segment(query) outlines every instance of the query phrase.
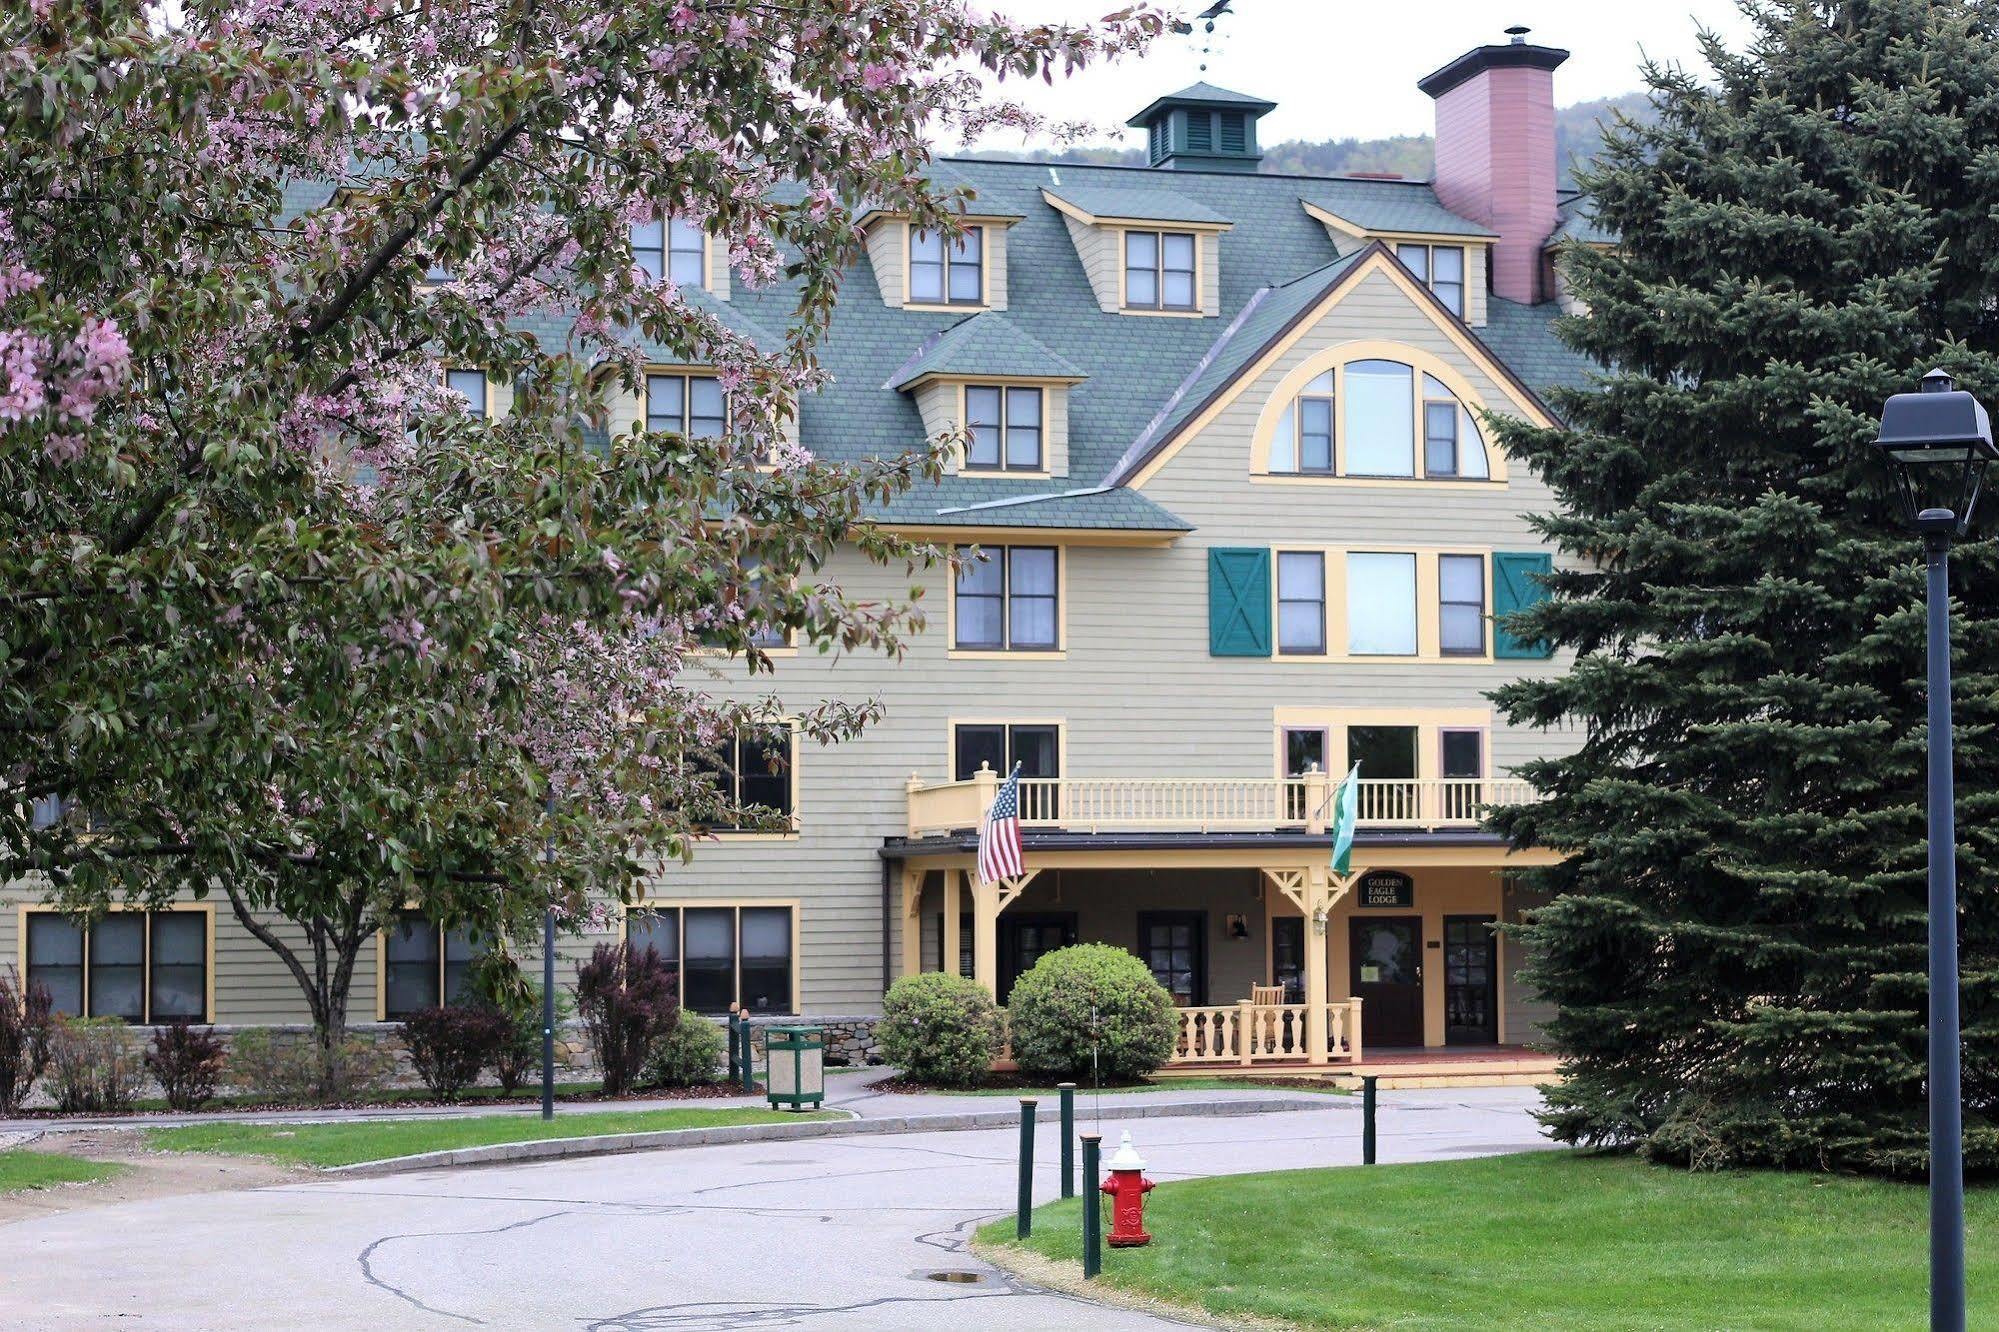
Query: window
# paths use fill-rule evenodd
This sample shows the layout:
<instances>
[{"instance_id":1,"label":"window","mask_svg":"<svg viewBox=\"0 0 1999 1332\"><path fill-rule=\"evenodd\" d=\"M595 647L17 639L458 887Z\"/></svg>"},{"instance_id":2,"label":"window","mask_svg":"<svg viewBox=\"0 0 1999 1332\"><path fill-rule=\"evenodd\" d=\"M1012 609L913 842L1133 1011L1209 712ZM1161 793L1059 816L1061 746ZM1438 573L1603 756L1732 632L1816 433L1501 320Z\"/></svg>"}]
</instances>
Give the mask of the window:
<instances>
[{"instance_id":1,"label":"window","mask_svg":"<svg viewBox=\"0 0 1999 1332\"><path fill-rule=\"evenodd\" d=\"M1269 443L1267 469L1273 475L1340 475L1375 478L1490 479L1490 467L1480 432L1471 412L1441 380L1401 362L1382 359L1361 359L1321 373L1305 384L1280 414Z\"/></svg>"},{"instance_id":2,"label":"window","mask_svg":"<svg viewBox=\"0 0 1999 1332\"><path fill-rule=\"evenodd\" d=\"M1363 781L1376 780L1410 781L1418 777L1418 728L1414 726L1382 725L1355 725L1347 728L1348 765L1359 763Z\"/></svg>"},{"instance_id":3,"label":"window","mask_svg":"<svg viewBox=\"0 0 1999 1332\"><path fill-rule=\"evenodd\" d=\"M727 433L727 415L724 391L717 377L683 373L650 373L646 379L645 423L647 431L671 431L692 438L717 438Z\"/></svg>"},{"instance_id":4,"label":"window","mask_svg":"<svg viewBox=\"0 0 1999 1332\"><path fill-rule=\"evenodd\" d=\"M1285 916L1272 919L1272 982L1284 986L1284 1002L1291 1004L1303 1003L1305 999L1304 959L1305 953L1304 919L1299 916Z\"/></svg>"},{"instance_id":5,"label":"window","mask_svg":"<svg viewBox=\"0 0 1999 1332\"><path fill-rule=\"evenodd\" d=\"M1396 247L1397 258L1420 280L1425 282L1451 312L1461 318L1465 315L1465 249L1460 246L1429 245L1421 243L1399 243Z\"/></svg>"},{"instance_id":6,"label":"window","mask_svg":"<svg viewBox=\"0 0 1999 1332\"><path fill-rule=\"evenodd\" d=\"M1282 733L1284 776L1293 779L1303 778L1308 772L1327 772L1327 731L1321 728L1284 728ZM1286 821L1299 822L1307 821L1312 812L1307 808L1308 794L1302 786L1286 786Z\"/></svg>"},{"instance_id":7,"label":"window","mask_svg":"<svg viewBox=\"0 0 1999 1332\"><path fill-rule=\"evenodd\" d=\"M445 383L448 389L461 395L467 403L466 412L473 417L482 418L488 416L488 387L486 374L479 370L455 369L446 371Z\"/></svg>"},{"instance_id":8,"label":"window","mask_svg":"<svg viewBox=\"0 0 1999 1332\"><path fill-rule=\"evenodd\" d=\"M955 586L955 648L965 650L1055 650L1058 646L1058 550L1053 547L1000 547L987 550L983 558L974 559L969 545L956 548L961 564Z\"/></svg>"},{"instance_id":9,"label":"window","mask_svg":"<svg viewBox=\"0 0 1999 1332\"><path fill-rule=\"evenodd\" d=\"M966 423L970 434L965 470L1043 470L1043 390L1035 387L972 385L965 388Z\"/></svg>"},{"instance_id":10,"label":"window","mask_svg":"<svg viewBox=\"0 0 1999 1332\"><path fill-rule=\"evenodd\" d=\"M1146 912L1139 915L1141 954L1158 982L1179 1006L1197 1006L1205 1003L1206 981L1205 968L1206 916L1200 912Z\"/></svg>"},{"instance_id":11,"label":"window","mask_svg":"<svg viewBox=\"0 0 1999 1332\"><path fill-rule=\"evenodd\" d=\"M1483 732L1473 729L1446 729L1441 732L1441 775L1447 779L1475 779L1483 776Z\"/></svg>"},{"instance_id":12,"label":"window","mask_svg":"<svg viewBox=\"0 0 1999 1332\"><path fill-rule=\"evenodd\" d=\"M182 1018L198 1022L207 1019L209 916L205 911L111 912L86 927L56 912L29 912L26 923L27 980L47 986L56 1011L76 1016L113 1017L136 1023L157 1023Z\"/></svg>"},{"instance_id":13,"label":"window","mask_svg":"<svg viewBox=\"0 0 1999 1332\"><path fill-rule=\"evenodd\" d=\"M977 305L984 303L983 260L983 226L968 226L955 240L949 240L940 232L911 232L910 245L909 294L911 302L923 304Z\"/></svg>"},{"instance_id":14,"label":"window","mask_svg":"<svg viewBox=\"0 0 1999 1332\"><path fill-rule=\"evenodd\" d=\"M706 236L701 228L692 223L678 219L654 220L632 224L629 234L634 263L656 282L665 276L678 286L704 287L706 283Z\"/></svg>"},{"instance_id":15,"label":"window","mask_svg":"<svg viewBox=\"0 0 1999 1332\"><path fill-rule=\"evenodd\" d=\"M1355 655L1414 655L1417 650L1417 611L1416 558L1413 553L1354 553L1347 555L1347 597L1348 653Z\"/></svg>"},{"instance_id":16,"label":"window","mask_svg":"<svg viewBox=\"0 0 1999 1332\"><path fill-rule=\"evenodd\" d=\"M1197 308L1196 281L1196 239L1190 232L1126 231L1124 237L1125 307L1143 309L1190 310Z\"/></svg>"},{"instance_id":17,"label":"window","mask_svg":"<svg viewBox=\"0 0 1999 1332\"><path fill-rule=\"evenodd\" d=\"M1278 552L1277 557L1278 647L1280 653L1318 655L1326 652L1325 559L1321 552Z\"/></svg>"},{"instance_id":18,"label":"window","mask_svg":"<svg viewBox=\"0 0 1999 1332\"><path fill-rule=\"evenodd\" d=\"M1024 778L1056 778L1060 776L1060 726L1049 723L961 723L954 728L953 747L955 781L971 780L983 765L1004 777L1018 761Z\"/></svg>"},{"instance_id":19,"label":"window","mask_svg":"<svg viewBox=\"0 0 1999 1332\"><path fill-rule=\"evenodd\" d=\"M703 761L715 769L715 783L728 806L749 816L744 822L719 826L715 831L761 831L766 829L754 816L761 810L789 816L795 812L795 795L792 732L786 725L747 729L722 746L719 766L710 758Z\"/></svg>"},{"instance_id":20,"label":"window","mask_svg":"<svg viewBox=\"0 0 1999 1332\"><path fill-rule=\"evenodd\" d=\"M1439 620L1440 650L1443 655L1483 656L1486 652L1485 607L1485 560L1483 556L1442 554L1438 559L1439 581Z\"/></svg>"},{"instance_id":21,"label":"window","mask_svg":"<svg viewBox=\"0 0 1999 1332\"><path fill-rule=\"evenodd\" d=\"M675 969L682 1006L693 1012L716 1014L728 1011L732 1004L754 1012L786 1013L793 1011L794 908L787 905L651 905L630 910L625 917L625 941L636 949L651 947Z\"/></svg>"},{"instance_id":22,"label":"window","mask_svg":"<svg viewBox=\"0 0 1999 1332\"><path fill-rule=\"evenodd\" d=\"M1412 370L1408 365L1384 360L1362 360L1349 363L1345 368L1344 418L1345 470L1351 476L1414 477Z\"/></svg>"},{"instance_id":23,"label":"window","mask_svg":"<svg viewBox=\"0 0 1999 1332\"><path fill-rule=\"evenodd\" d=\"M396 1020L425 1009L463 1002L468 997L469 966L486 952L484 940L463 925L445 932L419 912L401 912L383 932L383 1019Z\"/></svg>"}]
</instances>

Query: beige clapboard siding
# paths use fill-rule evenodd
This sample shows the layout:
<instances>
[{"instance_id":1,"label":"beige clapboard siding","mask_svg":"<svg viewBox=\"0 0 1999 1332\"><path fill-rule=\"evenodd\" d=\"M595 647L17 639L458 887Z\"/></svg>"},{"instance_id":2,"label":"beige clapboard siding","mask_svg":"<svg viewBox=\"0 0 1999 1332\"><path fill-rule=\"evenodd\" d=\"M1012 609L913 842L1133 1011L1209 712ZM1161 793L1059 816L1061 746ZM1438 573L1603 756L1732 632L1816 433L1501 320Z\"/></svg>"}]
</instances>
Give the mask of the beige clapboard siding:
<instances>
[{"instance_id":1,"label":"beige clapboard siding","mask_svg":"<svg viewBox=\"0 0 1999 1332\"><path fill-rule=\"evenodd\" d=\"M994 223L983 226L983 240L985 259L986 307L996 310L1006 310L1008 300L1007 239L1009 228L1004 225Z\"/></svg>"},{"instance_id":2,"label":"beige clapboard siding","mask_svg":"<svg viewBox=\"0 0 1999 1332\"><path fill-rule=\"evenodd\" d=\"M1216 318L1221 313L1220 281L1220 234L1215 232L1197 233L1201 289L1201 307L1203 315Z\"/></svg>"},{"instance_id":3,"label":"beige clapboard siding","mask_svg":"<svg viewBox=\"0 0 1999 1332\"><path fill-rule=\"evenodd\" d=\"M1119 313L1120 273L1113 233L1106 229L1091 226L1064 212L1063 219L1100 308L1107 313Z\"/></svg>"},{"instance_id":4,"label":"beige clapboard siding","mask_svg":"<svg viewBox=\"0 0 1999 1332\"><path fill-rule=\"evenodd\" d=\"M883 303L888 306L898 308L903 304L904 280L907 250L906 227L902 220L891 218L878 221L867 232L866 243L869 259Z\"/></svg>"}]
</instances>

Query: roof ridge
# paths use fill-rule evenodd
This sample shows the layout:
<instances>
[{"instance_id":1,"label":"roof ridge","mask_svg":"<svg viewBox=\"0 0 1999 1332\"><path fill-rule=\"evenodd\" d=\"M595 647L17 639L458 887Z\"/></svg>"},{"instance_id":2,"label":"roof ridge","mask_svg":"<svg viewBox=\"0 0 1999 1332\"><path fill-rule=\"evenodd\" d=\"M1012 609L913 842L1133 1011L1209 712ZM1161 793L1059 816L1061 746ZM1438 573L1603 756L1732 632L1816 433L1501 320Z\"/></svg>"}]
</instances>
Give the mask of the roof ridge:
<instances>
[{"instance_id":1,"label":"roof ridge","mask_svg":"<svg viewBox=\"0 0 1999 1332\"><path fill-rule=\"evenodd\" d=\"M1091 170L1127 172L1168 180L1176 176L1220 176L1238 180L1294 180L1434 188L1434 179L1392 178L1365 175L1262 171L1250 172L1188 168L1164 169L1143 164L1103 163L1063 159L1018 159L993 157L955 156L931 160L986 166L1004 166L1030 168L1060 167Z\"/></svg>"}]
</instances>

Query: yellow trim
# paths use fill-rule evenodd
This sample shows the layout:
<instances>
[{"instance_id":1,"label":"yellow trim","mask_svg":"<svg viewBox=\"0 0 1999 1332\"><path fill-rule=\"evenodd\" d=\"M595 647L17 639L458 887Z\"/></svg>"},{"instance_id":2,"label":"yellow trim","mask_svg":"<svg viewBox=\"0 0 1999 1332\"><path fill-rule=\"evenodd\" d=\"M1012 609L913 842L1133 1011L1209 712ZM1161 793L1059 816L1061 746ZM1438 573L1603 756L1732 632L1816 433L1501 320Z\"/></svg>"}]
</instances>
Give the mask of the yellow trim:
<instances>
[{"instance_id":1,"label":"yellow trim","mask_svg":"<svg viewBox=\"0 0 1999 1332\"><path fill-rule=\"evenodd\" d=\"M1307 706L1279 706L1273 710L1273 776L1284 777L1283 733L1287 730L1320 730L1326 733L1327 772L1337 781L1352 769L1347 747L1347 728L1354 726L1407 726L1417 730L1418 780L1441 778L1443 731L1477 731L1481 733L1481 778L1491 778L1491 746L1492 720L1490 710L1473 708L1354 708ZM1385 853L1401 848L1382 848Z\"/></svg>"},{"instance_id":2,"label":"yellow trim","mask_svg":"<svg viewBox=\"0 0 1999 1332\"><path fill-rule=\"evenodd\" d=\"M977 302L916 302L911 295L911 274L913 267L913 243L916 234L929 234L913 232L907 219L901 219L902 277L901 308L918 312L957 313L991 308L991 256L990 237L986 233L992 222L967 216L959 220L966 229L977 228L980 232L981 293ZM946 237L944 287L947 296L949 291L949 258L950 238Z\"/></svg>"},{"instance_id":3,"label":"yellow trim","mask_svg":"<svg viewBox=\"0 0 1999 1332\"><path fill-rule=\"evenodd\" d=\"M1068 568L1068 547L1060 541L1032 540L1012 540L1009 532L1008 539L986 544L972 543L982 552L1004 551L1015 547L1055 549L1057 561L1057 643L1055 649L1020 649L960 648L956 646L956 607L958 578L955 570L947 569L947 608L946 631L947 659L1027 661L1065 660L1069 639L1067 618L1069 606ZM1002 614L1010 636L1011 583L1008 578L1002 602Z\"/></svg>"},{"instance_id":4,"label":"yellow trim","mask_svg":"<svg viewBox=\"0 0 1999 1332\"><path fill-rule=\"evenodd\" d=\"M1134 224L1116 227L1107 232L1112 238L1118 283L1116 314L1184 318L1207 318L1204 299L1205 275L1202 236L1199 231L1177 224ZM1133 231L1145 231L1159 237L1161 295L1163 300L1164 271L1163 266L1164 236L1175 233L1192 234L1194 254L1193 286L1194 304L1187 308L1160 306L1134 307L1129 303L1126 288L1126 236Z\"/></svg>"},{"instance_id":5,"label":"yellow trim","mask_svg":"<svg viewBox=\"0 0 1999 1332\"><path fill-rule=\"evenodd\" d=\"M1027 856L1029 870L1076 868L1162 869L1191 868L1324 869L1325 849L1322 845L1293 848L1183 848L1147 850L1098 850L1030 851ZM1565 858L1562 853L1542 847L1516 851L1500 845L1462 844L1426 845L1382 845L1357 843L1353 850L1353 870L1465 867L1509 869L1557 865ZM908 862L926 869L975 871L975 853L954 850L933 855L909 852Z\"/></svg>"},{"instance_id":6,"label":"yellow trim","mask_svg":"<svg viewBox=\"0 0 1999 1332\"><path fill-rule=\"evenodd\" d=\"M954 715L946 717L945 736L945 761L942 771L955 775L955 733L958 727L965 725L1030 726L1054 726L1058 733L1058 763L1060 772L1066 775L1070 772L1068 751L1069 729L1065 717L977 714L969 716Z\"/></svg>"},{"instance_id":7,"label":"yellow trim","mask_svg":"<svg viewBox=\"0 0 1999 1332\"><path fill-rule=\"evenodd\" d=\"M1490 248L1494 238L1409 230L1371 229L1349 220L1321 206L1306 200L1300 200L1304 211L1332 231L1352 239L1363 240L1379 239L1392 245L1397 242L1430 243L1475 248Z\"/></svg>"},{"instance_id":8,"label":"yellow trim","mask_svg":"<svg viewBox=\"0 0 1999 1332\"><path fill-rule=\"evenodd\" d=\"M1504 451L1485 438L1484 429L1473 416L1490 475L1485 479L1450 476L1431 479L1426 472L1423 442L1425 400L1423 378L1426 373L1443 383L1463 407L1475 413L1492 410L1467 377L1439 357L1407 344L1381 339L1360 339L1328 347L1304 360L1281 378L1262 407L1252 434L1249 465L1253 482L1287 484L1298 483L1405 487L1450 485L1465 488L1505 487L1509 479ZM1410 366L1413 398L1412 455L1415 474L1409 477L1345 476L1346 444L1342 410L1346 389L1344 381L1347 365L1361 360L1385 360ZM1280 421L1307 384L1330 370L1335 375L1332 416L1334 472L1330 475L1273 472L1270 468L1270 451Z\"/></svg>"},{"instance_id":9,"label":"yellow trim","mask_svg":"<svg viewBox=\"0 0 1999 1332\"><path fill-rule=\"evenodd\" d=\"M1134 218L1115 215L1095 215L1060 198L1044 186L1041 190L1043 200L1058 211L1091 227L1154 230L1162 229L1219 234L1233 230L1233 223L1225 222L1219 223L1169 219Z\"/></svg>"},{"instance_id":10,"label":"yellow trim","mask_svg":"<svg viewBox=\"0 0 1999 1332\"><path fill-rule=\"evenodd\" d=\"M1550 429L1556 425L1554 419L1531 402L1514 400L1506 386L1508 376L1503 366L1452 318L1433 307L1433 298L1387 255L1379 253L1368 256L1299 320L1293 328L1235 377L1228 389L1176 431L1173 441L1125 483L1136 488L1141 488L1276 363L1370 275L1378 272L1403 291L1431 323L1506 394L1514 412L1533 424Z\"/></svg>"},{"instance_id":11,"label":"yellow trim","mask_svg":"<svg viewBox=\"0 0 1999 1332\"><path fill-rule=\"evenodd\" d=\"M790 1014L802 1013L802 951L800 935L801 900L796 898L691 898L653 899L643 896L636 901L624 904L617 917L617 939L622 946L627 940L627 916L634 910L732 909L737 912L733 950L735 973L732 989L737 998L732 1003L740 1005L742 993L741 973L742 961L740 910L747 908L784 908L790 911L791 979ZM685 918L677 923L681 956L675 968L679 994L684 995L684 965L677 965L685 959Z\"/></svg>"},{"instance_id":12,"label":"yellow trim","mask_svg":"<svg viewBox=\"0 0 1999 1332\"><path fill-rule=\"evenodd\" d=\"M1489 665L1493 663L1493 551L1480 547L1402 545L1389 542L1347 546L1294 542L1272 548L1270 603L1273 662L1339 663L1356 665L1421 661L1427 665ZM1352 554L1412 555L1415 560L1417 627L1417 651L1412 654L1353 654L1343 647L1348 640L1347 597L1347 557ZM1279 585L1276 556L1282 553L1317 553L1325 556L1324 575L1326 651L1322 653L1283 652L1276 643L1279 621ZM1439 557L1445 555L1478 556L1482 561L1484 578L1483 653L1444 653L1440 641L1441 597Z\"/></svg>"},{"instance_id":13,"label":"yellow trim","mask_svg":"<svg viewBox=\"0 0 1999 1332\"><path fill-rule=\"evenodd\" d=\"M216 1011L216 908L213 902L172 902L156 907L117 903L106 905L105 914L139 912L148 916L166 913L201 913L206 916L205 960L204 1025L212 1025L219 1021ZM80 924L71 914L49 905L22 903L17 908L16 975L24 981L28 974L28 918L34 914L58 915L77 923L83 932L81 970L81 1004L85 1011L77 1016L89 1016L90 930L93 924ZM151 932L149 923L143 933L142 996L146 1021L138 1025L156 1025L151 1022Z\"/></svg>"}]
</instances>

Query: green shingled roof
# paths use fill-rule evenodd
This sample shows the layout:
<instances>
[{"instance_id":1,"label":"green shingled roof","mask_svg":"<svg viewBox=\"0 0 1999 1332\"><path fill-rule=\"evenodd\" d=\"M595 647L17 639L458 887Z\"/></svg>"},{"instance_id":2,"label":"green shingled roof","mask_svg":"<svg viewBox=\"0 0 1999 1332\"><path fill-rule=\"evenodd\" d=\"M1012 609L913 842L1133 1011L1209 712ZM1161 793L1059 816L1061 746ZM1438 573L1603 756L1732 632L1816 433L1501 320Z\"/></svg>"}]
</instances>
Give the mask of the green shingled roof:
<instances>
[{"instance_id":1,"label":"green shingled roof","mask_svg":"<svg viewBox=\"0 0 1999 1332\"><path fill-rule=\"evenodd\" d=\"M900 390L931 374L976 374L1022 378L1082 380L1086 374L1067 359L1040 343L998 311L985 311L969 317L924 341L915 354L892 374L884 387Z\"/></svg>"},{"instance_id":2,"label":"green shingled roof","mask_svg":"<svg viewBox=\"0 0 1999 1332\"><path fill-rule=\"evenodd\" d=\"M1616 233L1600 224L1594 214L1593 200L1588 195L1578 195L1561 203L1558 210L1561 221L1549 240L1549 245L1569 239L1585 244L1614 245L1618 239Z\"/></svg>"},{"instance_id":3,"label":"green shingled roof","mask_svg":"<svg viewBox=\"0 0 1999 1332\"><path fill-rule=\"evenodd\" d=\"M1107 185L1087 185L1063 183L1045 186L1047 193L1094 217L1226 226L1233 219L1213 208L1168 189L1141 189Z\"/></svg>"},{"instance_id":4,"label":"green shingled roof","mask_svg":"<svg viewBox=\"0 0 1999 1332\"><path fill-rule=\"evenodd\" d=\"M1497 234L1480 224L1452 213L1438 202L1428 184L1374 179L1336 179L1297 181L1299 202L1312 204L1369 231L1422 233L1492 239Z\"/></svg>"},{"instance_id":5,"label":"green shingled roof","mask_svg":"<svg viewBox=\"0 0 1999 1332\"><path fill-rule=\"evenodd\" d=\"M1176 106L1200 106L1241 110L1260 115L1275 109L1276 103L1218 87L1202 80L1178 91L1159 98L1132 117L1126 124L1134 127L1143 126L1159 109Z\"/></svg>"}]
</instances>

